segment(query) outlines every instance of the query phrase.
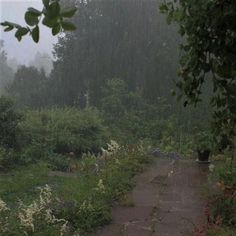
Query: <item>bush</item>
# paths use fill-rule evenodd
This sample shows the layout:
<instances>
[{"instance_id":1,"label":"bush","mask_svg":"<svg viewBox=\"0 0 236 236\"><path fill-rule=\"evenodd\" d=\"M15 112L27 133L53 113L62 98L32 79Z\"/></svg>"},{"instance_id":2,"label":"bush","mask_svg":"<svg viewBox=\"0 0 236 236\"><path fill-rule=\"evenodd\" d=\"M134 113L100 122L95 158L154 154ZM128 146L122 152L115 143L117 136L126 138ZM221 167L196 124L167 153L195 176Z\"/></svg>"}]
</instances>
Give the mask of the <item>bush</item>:
<instances>
[{"instance_id":1,"label":"bush","mask_svg":"<svg viewBox=\"0 0 236 236\"><path fill-rule=\"evenodd\" d=\"M217 182L217 186L219 187L219 193L211 197L210 205L211 207L211 218L216 219L214 218L220 217L223 225L230 226L234 226L235 228L236 222L236 200L235 196L236 192L236 168L235 163L227 163L227 159L226 161L223 165L215 167L210 177L211 181L216 182Z\"/></svg>"},{"instance_id":2,"label":"bush","mask_svg":"<svg viewBox=\"0 0 236 236\"><path fill-rule=\"evenodd\" d=\"M8 168L9 168L15 163L16 159L14 154L12 150L11 149L7 149L3 148L0 147L0 172L1 170L3 171L7 169Z\"/></svg>"},{"instance_id":3,"label":"bush","mask_svg":"<svg viewBox=\"0 0 236 236\"><path fill-rule=\"evenodd\" d=\"M59 154L51 154L49 157L48 161L49 163L49 167L51 170L58 171L62 171L66 172L69 171L70 167L70 162L69 158L63 155Z\"/></svg>"},{"instance_id":4,"label":"bush","mask_svg":"<svg viewBox=\"0 0 236 236\"><path fill-rule=\"evenodd\" d=\"M107 133L97 112L97 111L89 109L87 110L80 110L73 108L68 108L64 109L59 109L36 111L27 111L25 120L21 124L21 129L24 131L21 138L21 145L23 148L30 144L36 144L41 147L41 154L43 149L46 153L46 157L50 153L67 154L71 152L75 153L77 155L90 151L95 153L99 151L101 146L105 144L107 140Z\"/></svg>"}]
</instances>

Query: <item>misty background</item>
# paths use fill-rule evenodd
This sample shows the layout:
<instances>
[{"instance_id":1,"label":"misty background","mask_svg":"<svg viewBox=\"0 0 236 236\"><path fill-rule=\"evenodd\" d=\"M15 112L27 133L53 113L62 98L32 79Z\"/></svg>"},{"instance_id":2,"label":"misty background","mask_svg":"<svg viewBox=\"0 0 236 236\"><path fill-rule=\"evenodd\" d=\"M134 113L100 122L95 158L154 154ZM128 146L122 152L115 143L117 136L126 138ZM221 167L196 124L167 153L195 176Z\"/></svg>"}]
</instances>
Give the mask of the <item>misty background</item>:
<instances>
[{"instance_id":1,"label":"misty background","mask_svg":"<svg viewBox=\"0 0 236 236\"><path fill-rule=\"evenodd\" d=\"M129 98L135 104L140 103L139 99L148 104L165 107L165 114L174 114L181 125L194 128L197 121L207 109L202 107L198 111L194 108L184 109L181 104L176 102L176 98L171 95L171 90L175 89L175 83L178 79L179 55L179 47L180 39L177 32L179 28L175 25L168 25L164 16L159 11L160 0L104 0L80 1L73 0L69 1L60 1L66 5L75 2L78 6L78 11L73 19L77 29L74 33L61 34L57 37L52 37L49 29L41 25L40 43L35 44L30 37L24 37L20 43L16 39L13 32L4 33L1 27L0 62L0 90L2 94L6 93L15 99L19 107L38 109L52 107L76 106L83 109L88 106L117 111L127 102L122 97L125 93L134 96ZM41 0L33 1L12 1L0 0L1 5L1 21L11 21L24 24L24 13L28 7L42 8ZM108 101L114 98L112 91L117 95L116 100L122 100L119 108L117 103L112 105ZM106 102L108 108L103 108ZM107 96L107 101L103 99Z\"/></svg>"},{"instance_id":2,"label":"misty background","mask_svg":"<svg viewBox=\"0 0 236 236\"><path fill-rule=\"evenodd\" d=\"M4 50L7 56L7 61L9 66L15 71L19 65L33 65L40 69L41 67L45 68L46 74L49 74L52 68L52 63L51 61L53 57L52 54L53 44L57 43L57 37L52 36L50 31L47 27L41 26L41 38L40 43L36 44L32 41L30 37L26 37L19 43L14 36L14 31L6 33L3 32L3 27L0 28L0 40L4 40ZM33 7L40 10L42 9L42 0L0 0L0 22L6 21L15 22L20 24L25 25L24 14L28 7Z\"/></svg>"}]
</instances>

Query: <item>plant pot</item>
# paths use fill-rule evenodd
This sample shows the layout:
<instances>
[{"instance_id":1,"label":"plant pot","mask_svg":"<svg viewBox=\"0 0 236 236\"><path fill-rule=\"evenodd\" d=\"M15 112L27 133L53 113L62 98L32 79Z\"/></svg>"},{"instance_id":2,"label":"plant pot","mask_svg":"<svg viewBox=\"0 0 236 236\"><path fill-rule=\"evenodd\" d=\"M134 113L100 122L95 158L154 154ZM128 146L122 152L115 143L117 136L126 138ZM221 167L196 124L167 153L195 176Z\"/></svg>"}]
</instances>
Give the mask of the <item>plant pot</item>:
<instances>
[{"instance_id":1,"label":"plant pot","mask_svg":"<svg viewBox=\"0 0 236 236\"><path fill-rule=\"evenodd\" d=\"M203 151L198 151L198 160L201 162L208 162L209 161L210 151L211 150L201 150Z\"/></svg>"}]
</instances>

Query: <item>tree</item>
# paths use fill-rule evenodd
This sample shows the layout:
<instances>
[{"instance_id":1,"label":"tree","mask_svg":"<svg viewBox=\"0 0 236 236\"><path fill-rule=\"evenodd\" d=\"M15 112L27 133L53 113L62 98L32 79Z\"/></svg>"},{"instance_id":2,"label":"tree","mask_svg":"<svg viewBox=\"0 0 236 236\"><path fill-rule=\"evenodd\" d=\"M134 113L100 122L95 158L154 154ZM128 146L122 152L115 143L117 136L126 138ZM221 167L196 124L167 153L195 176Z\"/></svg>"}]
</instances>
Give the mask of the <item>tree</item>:
<instances>
[{"instance_id":1,"label":"tree","mask_svg":"<svg viewBox=\"0 0 236 236\"><path fill-rule=\"evenodd\" d=\"M17 71L15 75L14 79L11 85L9 86L8 91L9 94L14 97L17 102L17 104L23 107L36 108L40 108L44 106L49 103L49 99L47 90L48 80L45 74L44 70L38 71L35 67L31 67L21 66Z\"/></svg>"},{"instance_id":2,"label":"tree","mask_svg":"<svg viewBox=\"0 0 236 236\"><path fill-rule=\"evenodd\" d=\"M58 43L54 49L55 62L52 77L54 82L55 100L58 104L71 105L80 104L84 96L88 93L90 97L90 104L98 106L102 98L102 86L106 84L107 80L114 78L120 78L126 82L129 91L142 91L142 95L151 102L156 102L158 97L163 96L168 97L169 101L173 100L169 92L173 85L172 80L176 78L178 47L179 38L174 25L169 32L165 28L166 23L164 17L157 11L158 7L158 1L147 0L145 1L102 0L100 1L81 1L78 3L79 13L72 18L78 29L72 34L67 34L63 37L60 37Z\"/></svg>"},{"instance_id":3,"label":"tree","mask_svg":"<svg viewBox=\"0 0 236 236\"><path fill-rule=\"evenodd\" d=\"M33 60L31 61L30 61L29 65L37 68L39 71L44 70L47 77L48 76L49 76L53 68L53 63L52 59L49 54L45 53L37 52Z\"/></svg>"},{"instance_id":4,"label":"tree","mask_svg":"<svg viewBox=\"0 0 236 236\"><path fill-rule=\"evenodd\" d=\"M12 100L6 97L2 96L1 98L0 96L0 131L1 129L0 136L0 146L2 146L6 148L13 148L17 146L17 135L19 130L18 129L18 124L21 119L21 115L16 111L14 104Z\"/></svg>"},{"instance_id":5,"label":"tree","mask_svg":"<svg viewBox=\"0 0 236 236\"><path fill-rule=\"evenodd\" d=\"M4 43L1 39L0 42L0 94L3 94L5 91L6 86L11 82L12 82L14 74L13 70L8 66L7 59L7 55L4 49Z\"/></svg>"},{"instance_id":6,"label":"tree","mask_svg":"<svg viewBox=\"0 0 236 236\"><path fill-rule=\"evenodd\" d=\"M52 97L52 105L63 106L77 106L84 107L86 103L86 98L89 94L89 101L91 106L100 106L103 97L102 88L107 82L113 78L121 78L127 85L128 92L137 92L149 102L157 105L159 97L163 97L167 99L167 103L171 103L173 113L178 113L180 122L186 126L188 122L188 127L200 121L195 116L196 112L200 116L209 111L209 107L200 109L194 113L189 109L182 110L175 102L170 93L174 85L173 80L177 79L178 55L178 46L180 42L180 38L177 34L177 29L176 25L172 25L170 31L166 30L166 24L165 17L158 13L159 1L147 0L131 0L127 1L121 0L104 0L96 1L92 0L68 1L60 1L64 8L68 5L77 5L79 12L73 17L73 21L77 27L76 32L59 35L59 39L54 49L54 68L48 81L48 88L53 88L48 91L47 97ZM207 97L209 89L207 85Z\"/></svg>"},{"instance_id":7,"label":"tree","mask_svg":"<svg viewBox=\"0 0 236 236\"><path fill-rule=\"evenodd\" d=\"M173 21L178 23L179 27L179 33L184 39L181 45L182 55L180 60L181 66L179 74L183 79L177 82L177 86L181 92L181 96L185 97L185 105L193 103L195 104L201 101L202 88L204 83L209 80L213 82L213 87L211 103L215 110L214 115L214 130L217 135L218 142L221 136L226 136L231 137L235 134L236 111L236 1L230 0L169 0L160 6L161 11L165 13L169 22Z\"/></svg>"}]
</instances>

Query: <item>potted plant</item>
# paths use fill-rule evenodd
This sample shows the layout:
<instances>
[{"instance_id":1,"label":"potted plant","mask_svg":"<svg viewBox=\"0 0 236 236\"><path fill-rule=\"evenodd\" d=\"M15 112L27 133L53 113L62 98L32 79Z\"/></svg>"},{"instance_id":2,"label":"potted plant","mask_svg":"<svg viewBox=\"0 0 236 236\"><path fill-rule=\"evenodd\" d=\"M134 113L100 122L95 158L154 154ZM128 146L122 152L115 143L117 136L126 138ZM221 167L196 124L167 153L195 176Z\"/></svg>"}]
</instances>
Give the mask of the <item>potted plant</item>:
<instances>
[{"instance_id":1,"label":"potted plant","mask_svg":"<svg viewBox=\"0 0 236 236\"><path fill-rule=\"evenodd\" d=\"M209 158L212 148L212 136L207 132L205 131L201 131L203 132L199 132L196 136L195 142L197 154L198 154L198 161L201 162L209 162Z\"/></svg>"}]
</instances>

